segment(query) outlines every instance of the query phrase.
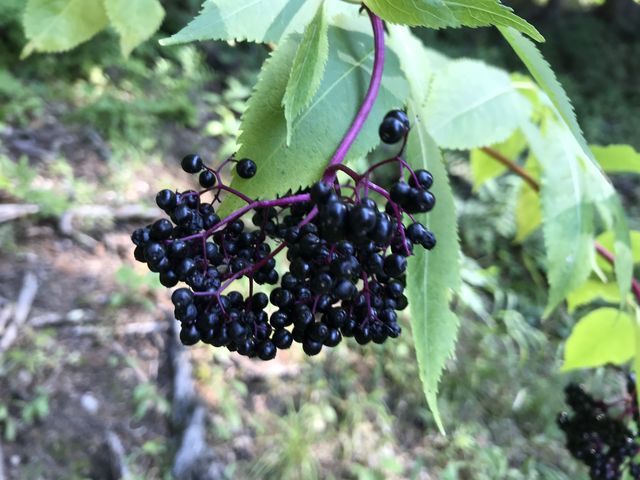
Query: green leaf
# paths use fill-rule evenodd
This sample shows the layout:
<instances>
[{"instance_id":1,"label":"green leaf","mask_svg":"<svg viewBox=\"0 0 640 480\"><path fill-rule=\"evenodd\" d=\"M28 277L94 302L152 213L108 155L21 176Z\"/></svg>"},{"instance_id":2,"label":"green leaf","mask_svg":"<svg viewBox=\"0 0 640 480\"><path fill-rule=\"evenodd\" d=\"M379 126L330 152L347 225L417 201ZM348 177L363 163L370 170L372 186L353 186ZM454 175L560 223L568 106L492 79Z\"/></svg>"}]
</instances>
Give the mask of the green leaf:
<instances>
[{"instance_id":1,"label":"green leaf","mask_svg":"<svg viewBox=\"0 0 640 480\"><path fill-rule=\"evenodd\" d=\"M492 25L499 27L512 28L526 34L533 39L539 42L544 42L544 37L538 32L536 28L521 18L514 14L512 9L503 5L497 0L444 0L445 5L449 7L455 16L462 25L473 27L479 27Z\"/></svg>"},{"instance_id":2,"label":"green leaf","mask_svg":"<svg viewBox=\"0 0 640 480\"><path fill-rule=\"evenodd\" d=\"M521 184L516 205L515 215L516 221L516 236L514 240L517 243L521 243L532 233L539 227L542 222L542 216L539 193L532 188L528 183L523 181ZM525 164L525 169L537 180L539 180L540 174L540 166L535 157L530 155Z\"/></svg>"},{"instance_id":3,"label":"green leaf","mask_svg":"<svg viewBox=\"0 0 640 480\"><path fill-rule=\"evenodd\" d=\"M293 32L302 32L315 13L321 0L249 0L245 1L231 0L205 0L199 15L180 31L169 38L161 40L161 45L172 45L197 41L212 40L243 40L261 43L278 43L289 34Z\"/></svg>"},{"instance_id":4,"label":"green leaf","mask_svg":"<svg viewBox=\"0 0 640 480\"><path fill-rule=\"evenodd\" d=\"M256 89L249 102L241 124L239 158L247 157L255 160L259 168L256 176L248 181L237 177L233 179L232 186L252 198L268 198L307 186L320 179L325 168L358 111L371 75L373 60L373 40L371 35L347 31L336 27L329 27L329 56L319 91L303 114L293 122L290 147L286 145L287 129L282 100L298 43L292 39L284 42L274 53L263 68ZM401 75L397 57L389 53L386 58L383 82L378 98L370 115L347 157L347 161L362 157L379 144L378 123L385 113L404 104L406 84ZM228 198L220 208L220 215L227 215L241 204L236 198Z\"/></svg>"},{"instance_id":5,"label":"green leaf","mask_svg":"<svg viewBox=\"0 0 640 480\"><path fill-rule=\"evenodd\" d=\"M610 173L631 173L640 174L640 153L636 151L631 145L618 144L620 145L613 145L603 146L591 145L591 149L597 161L605 172Z\"/></svg>"},{"instance_id":6,"label":"green leaf","mask_svg":"<svg viewBox=\"0 0 640 480\"><path fill-rule=\"evenodd\" d=\"M548 122L544 133L531 124L523 124L523 131L529 141L533 153L542 167L541 180L541 199L543 218L543 230L547 252L547 267L550 286L550 293L547 307L545 311L545 317L566 297L568 293L581 285L586 281L591 271L594 254L593 242L594 230L594 212L588 196L588 185L585 180L585 166L577 155L573 137L564 124L553 122Z\"/></svg>"},{"instance_id":7,"label":"green leaf","mask_svg":"<svg viewBox=\"0 0 640 480\"><path fill-rule=\"evenodd\" d=\"M593 161L593 158L576 118L573 107L565 91L548 63L534 44L513 28L507 27L498 27L501 33L525 65L533 77L549 98L560 116L567 125L582 149L584 154Z\"/></svg>"},{"instance_id":8,"label":"green leaf","mask_svg":"<svg viewBox=\"0 0 640 480\"><path fill-rule=\"evenodd\" d=\"M324 2L321 3L313 20L307 27L295 56L292 69L283 99L284 112L287 123L287 146L291 143L292 123L310 102L320 86L329 54L328 27L324 12Z\"/></svg>"},{"instance_id":9,"label":"green leaf","mask_svg":"<svg viewBox=\"0 0 640 480\"><path fill-rule=\"evenodd\" d=\"M531 114L531 104L515 90L508 74L501 70L490 66L480 61L464 59L449 62L444 69L436 74L432 83L425 113L430 134L442 148L467 149L491 145L505 140L517 129L518 125L529 118Z\"/></svg>"},{"instance_id":10,"label":"green leaf","mask_svg":"<svg viewBox=\"0 0 640 480\"><path fill-rule=\"evenodd\" d=\"M481 149L473 149L470 155L470 162L473 179L474 190L476 190L486 182L503 174L508 170L505 165L497 161L487 154ZM508 139L500 143L491 146L491 149L495 150L515 162L526 147L526 141L520 130L516 130Z\"/></svg>"},{"instance_id":11,"label":"green leaf","mask_svg":"<svg viewBox=\"0 0 640 480\"><path fill-rule=\"evenodd\" d=\"M572 332L565 345L564 362L561 371L567 371L580 368L592 368L610 364L620 365L626 363L634 356L635 348L635 330L634 319L626 313L614 308L601 308L590 313L581 319L574 327Z\"/></svg>"},{"instance_id":12,"label":"green leaf","mask_svg":"<svg viewBox=\"0 0 640 480\"><path fill-rule=\"evenodd\" d=\"M23 19L23 26L28 42L20 55L23 60L35 51L42 52L61 52L66 51L89 39L107 26L108 20L102 0L28 0Z\"/></svg>"},{"instance_id":13,"label":"green leaf","mask_svg":"<svg viewBox=\"0 0 640 480\"><path fill-rule=\"evenodd\" d=\"M460 288L460 249L458 237L454 199L440 151L428 132L425 123L424 105L425 97L424 79L429 77L431 67L427 52L419 41L406 28L392 27L390 31L393 43L400 58L402 68L410 86L409 114L413 124L409 137L407 158L417 168L425 168L434 175L435 181L432 190L437 199L437 206L430 214L421 216L420 221L437 236L438 244L431 253L417 248L415 255L409 259L407 290L411 312L411 322L420 377L428 404L441 431L445 432L437 403L438 385L447 360L453 356L460 322L449 306L452 294Z\"/></svg>"},{"instance_id":14,"label":"green leaf","mask_svg":"<svg viewBox=\"0 0 640 480\"><path fill-rule=\"evenodd\" d=\"M431 28L458 27L463 26L476 27L489 26L493 25L497 26L512 27L525 33L538 41L544 41L544 39L536 29L526 21L514 14L512 9L503 5L497 0L365 0L364 2L372 11L385 20L392 23L413 26L423 26Z\"/></svg>"},{"instance_id":15,"label":"green leaf","mask_svg":"<svg viewBox=\"0 0 640 480\"><path fill-rule=\"evenodd\" d=\"M613 282L604 283L596 279L590 279L581 286L573 291L567 296L568 310L571 314L579 306L591 303L596 300L600 299L610 303L621 303L621 296L617 284Z\"/></svg>"},{"instance_id":16,"label":"green leaf","mask_svg":"<svg viewBox=\"0 0 640 480\"><path fill-rule=\"evenodd\" d=\"M113 27L120 36L120 46L123 54L126 58L134 48L151 37L159 28L165 15L164 9L158 0L106 0L105 3L106 12Z\"/></svg>"},{"instance_id":17,"label":"green leaf","mask_svg":"<svg viewBox=\"0 0 640 480\"><path fill-rule=\"evenodd\" d=\"M387 22L403 25L416 26L422 26L433 28L459 27L460 23L456 18L453 13L445 4L444 0L365 0L364 3L377 15Z\"/></svg>"},{"instance_id":18,"label":"green leaf","mask_svg":"<svg viewBox=\"0 0 640 480\"><path fill-rule=\"evenodd\" d=\"M587 163L588 176L586 181L590 186L588 193L591 202L596 208L601 220L607 230L613 232L614 239L613 246L613 252L615 256L614 269L622 298L624 298L631 287L633 268L630 233L625 213L621 201L611 183L598 166L592 163Z\"/></svg>"}]
</instances>

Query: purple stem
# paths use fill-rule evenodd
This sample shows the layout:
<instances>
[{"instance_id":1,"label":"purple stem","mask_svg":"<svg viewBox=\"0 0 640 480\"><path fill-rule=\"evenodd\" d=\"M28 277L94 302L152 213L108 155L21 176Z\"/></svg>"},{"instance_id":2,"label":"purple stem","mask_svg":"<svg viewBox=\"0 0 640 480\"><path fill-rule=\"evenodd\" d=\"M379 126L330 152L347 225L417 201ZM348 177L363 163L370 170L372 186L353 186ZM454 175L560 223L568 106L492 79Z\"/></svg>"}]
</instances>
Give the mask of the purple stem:
<instances>
[{"instance_id":1,"label":"purple stem","mask_svg":"<svg viewBox=\"0 0 640 480\"><path fill-rule=\"evenodd\" d=\"M251 210L262 208L281 207L287 206L295 203L306 202L310 201L310 194L300 194L280 198L272 200L259 201L255 201L237 210L209 229L200 233L178 239L182 241L187 241L203 237L203 236L208 238L212 233L221 229L221 227L238 219Z\"/></svg>"},{"instance_id":2,"label":"purple stem","mask_svg":"<svg viewBox=\"0 0 640 480\"><path fill-rule=\"evenodd\" d=\"M369 15L373 29L374 39L375 53L373 70L371 79L367 93L358 113L351 126L345 135L329 163L329 167L343 162L350 148L355 141L371 111L378 95L381 84L384 67L385 48L384 41L384 27L381 19L368 9L364 7ZM336 170L327 170L324 176L323 181L330 183L335 179Z\"/></svg>"}]
</instances>

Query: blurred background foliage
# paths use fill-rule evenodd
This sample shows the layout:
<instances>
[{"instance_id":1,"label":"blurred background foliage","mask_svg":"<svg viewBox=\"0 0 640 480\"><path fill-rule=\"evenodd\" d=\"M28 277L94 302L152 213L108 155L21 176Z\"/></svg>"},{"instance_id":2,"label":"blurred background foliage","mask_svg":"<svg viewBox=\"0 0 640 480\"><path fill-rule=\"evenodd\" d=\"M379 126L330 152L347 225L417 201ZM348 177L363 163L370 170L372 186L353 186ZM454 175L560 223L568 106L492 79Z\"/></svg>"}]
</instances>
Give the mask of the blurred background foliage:
<instances>
[{"instance_id":1,"label":"blurred background foliage","mask_svg":"<svg viewBox=\"0 0 640 480\"><path fill-rule=\"evenodd\" d=\"M209 158L222 158L234 151L239 117L267 52L262 46L213 43L161 49L156 40L178 30L199 10L199 0L164 1L167 16L157 37L137 48L128 60L122 58L115 35L108 31L64 55L37 55L18 61L25 40L20 24L22 0L4 0L0 6L0 203L36 205L37 215L0 223L0 308L18 298L23 272L37 268L40 284L31 316L59 312L65 322L48 327L28 322L10 349L0 353L0 436L8 478L110 478L101 464L100 440L106 427L120 433L131 478L168 478L176 446L166 425L172 403L161 334L127 334L127 324L156 323L164 333L168 304L162 289L132 261L128 233L137 222L100 216L74 218L73 231L63 227L68 213L86 205L152 207L155 190L171 186L187 187L187 180L177 167L177 159L194 150ZM208 411L207 435L229 478L480 479L578 479L586 476L564 450L554 417L563 407L562 386L572 379L603 385L604 372L590 378L558 374L561 342L569 333L573 320L563 309L543 324L540 319L546 298L541 236L533 235L524 246L515 244L514 206L519 180L507 176L486 183L479 191L472 191L466 155L451 152L447 158L457 194L464 259L464 286L455 307L463 322L456 356L443 380L440 402L449 436L439 436L424 403L408 330L399 341L364 348L349 344L310 360L295 351L274 366L249 366L224 353L199 347L190 352L199 393ZM628 25L640 9L632 0L536 2L521 0L510 3L529 18L548 39L542 50L566 86L590 143L629 143L640 149L640 89L640 29ZM492 29L419 32L427 43L449 55L479 58L511 70L521 69L515 57ZM638 178L614 179L625 196L633 226L638 228Z\"/></svg>"}]
</instances>

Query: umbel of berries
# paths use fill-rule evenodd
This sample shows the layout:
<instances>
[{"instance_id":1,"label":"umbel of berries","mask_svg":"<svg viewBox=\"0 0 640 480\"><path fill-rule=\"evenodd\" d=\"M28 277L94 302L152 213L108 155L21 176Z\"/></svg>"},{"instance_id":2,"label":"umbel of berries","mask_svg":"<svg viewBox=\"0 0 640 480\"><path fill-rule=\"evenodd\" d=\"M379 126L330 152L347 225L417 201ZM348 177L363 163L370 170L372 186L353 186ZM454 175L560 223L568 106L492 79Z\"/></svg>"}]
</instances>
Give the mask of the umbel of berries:
<instances>
[{"instance_id":1,"label":"umbel of berries","mask_svg":"<svg viewBox=\"0 0 640 480\"><path fill-rule=\"evenodd\" d=\"M566 436L566 447L573 456L588 467L590 478L594 480L616 480L624 478L640 479L640 463L638 457L640 450L640 416L638 407L635 378L628 374L626 381L626 389L620 399L609 403L596 399L585 391L583 387L570 383L565 389L566 402L574 413L563 412L558 415L557 424Z\"/></svg>"},{"instance_id":2,"label":"umbel of berries","mask_svg":"<svg viewBox=\"0 0 640 480\"><path fill-rule=\"evenodd\" d=\"M402 333L397 314L408 307L408 299L405 295L407 260L417 249L432 250L436 244L435 236L414 215L430 211L436 203L430 190L434 180L428 171L412 169L402 155L411 124L403 110L390 111L381 121L379 132L384 143L403 143L397 153L359 173L343 165L345 155L356 138L373 105L382 73L380 42L376 41L376 59L370 88L360 111L320 179L296 193L272 199L254 200L224 182L228 168L246 182L260 174L259 159L229 158L212 167L198 155L188 155L180 162L184 171L197 177L199 190L176 191L168 189L157 192L156 203L167 216L133 232L134 257L159 274L161 283L168 288L176 288L171 295L176 320L180 322L180 339L186 346L201 342L263 360L273 359L278 351L299 343L306 354L315 355L324 349L337 346L346 337L352 337L358 344L381 343ZM397 164L399 177L389 191L371 181L371 174L382 165ZM228 194L240 198L244 206L221 219L216 209ZM371 14L376 40L382 39L383 29L379 19Z\"/></svg>"}]
</instances>

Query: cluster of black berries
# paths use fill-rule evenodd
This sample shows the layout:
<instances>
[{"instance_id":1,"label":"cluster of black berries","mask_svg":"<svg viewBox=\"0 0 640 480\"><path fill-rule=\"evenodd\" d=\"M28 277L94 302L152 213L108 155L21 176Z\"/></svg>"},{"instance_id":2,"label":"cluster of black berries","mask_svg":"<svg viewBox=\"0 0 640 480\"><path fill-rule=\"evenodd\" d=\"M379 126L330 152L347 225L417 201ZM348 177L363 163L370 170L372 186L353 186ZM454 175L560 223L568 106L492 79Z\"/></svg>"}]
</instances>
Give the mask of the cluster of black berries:
<instances>
[{"instance_id":1,"label":"cluster of black berries","mask_svg":"<svg viewBox=\"0 0 640 480\"><path fill-rule=\"evenodd\" d=\"M189 155L182 160L182 169L197 176L203 192L161 190L155 201L168 216L133 232L134 258L146 263L151 271L159 273L161 283L170 289L182 281L187 286L173 291L174 317L181 322L180 338L185 345L192 345L200 341L264 360L274 359L278 349L288 349L295 340L308 355L316 355L324 347L334 347L345 337L354 337L359 344L381 343L402 333L397 321L397 312L406 308L409 302L404 294L407 259L417 247L431 250L436 244L435 235L411 217L410 213L429 212L436 203L429 190L434 180L426 170L413 171L397 156L402 172L409 171L388 192L345 167L340 170L349 177L346 181L328 173L323 180L296 194L269 201L253 202L222 182L219 171L224 165L235 163L236 175L249 179L257 173L256 164L251 160L228 160L215 170L207 167L198 155ZM223 192L237 195L250 205L221 220L214 207ZM276 254L284 250L288 261L287 271L280 276L276 268ZM240 278L248 278L248 294L226 290ZM255 292L256 285L274 285L269 291ZM253 227L247 227L241 218L250 214ZM405 112L393 111L385 119L401 117ZM385 205L382 209L370 194L372 190ZM205 202L204 195L213 195L213 200ZM408 133L407 120L403 132Z\"/></svg>"},{"instance_id":2,"label":"cluster of black berries","mask_svg":"<svg viewBox=\"0 0 640 480\"><path fill-rule=\"evenodd\" d=\"M579 385L569 384L565 389L566 402L573 411L573 416L564 411L558 415L557 424L565 432L567 449L577 459L589 466L590 477L595 480L620 480L626 472L627 478L640 479L640 464L635 459L640 450L638 431L640 423L635 381L628 375L626 393L621 402L610 405L601 400L596 400ZM632 430L630 423L631 418L635 424Z\"/></svg>"}]
</instances>

